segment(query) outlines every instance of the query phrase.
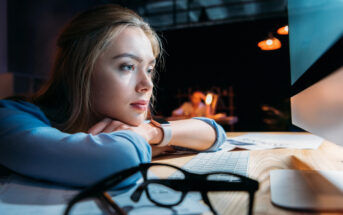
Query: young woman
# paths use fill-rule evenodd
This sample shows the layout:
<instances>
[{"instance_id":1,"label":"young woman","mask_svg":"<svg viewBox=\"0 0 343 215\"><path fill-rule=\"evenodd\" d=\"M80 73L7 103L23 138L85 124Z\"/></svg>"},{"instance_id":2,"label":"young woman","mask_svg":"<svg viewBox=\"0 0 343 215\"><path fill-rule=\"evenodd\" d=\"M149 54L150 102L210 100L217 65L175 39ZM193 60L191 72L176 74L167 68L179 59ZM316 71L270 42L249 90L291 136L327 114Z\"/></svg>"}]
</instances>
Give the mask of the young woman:
<instances>
[{"instance_id":1,"label":"young woman","mask_svg":"<svg viewBox=\"0 0 343 215\"><path fill-rule=\"evenodd\" d=\"M21 174L40 179L76 186L86 186L108 175L139 164L151 161L151 157L172 149L185 148L198 151L215 151L224 142L226 137L223 129L212 120L205 118L201 118L170 122L170 127L161 127L158 123L146 121L150 105L152 101L153 83L157 65L161 60L161 43L156 33L133 11L114 5L104 5L80 14L71 20L61 33L57 41L58 51L50 80L36 95L26 101L10 99L0 101L0 164Z\"/></svg>"}]
</instances>

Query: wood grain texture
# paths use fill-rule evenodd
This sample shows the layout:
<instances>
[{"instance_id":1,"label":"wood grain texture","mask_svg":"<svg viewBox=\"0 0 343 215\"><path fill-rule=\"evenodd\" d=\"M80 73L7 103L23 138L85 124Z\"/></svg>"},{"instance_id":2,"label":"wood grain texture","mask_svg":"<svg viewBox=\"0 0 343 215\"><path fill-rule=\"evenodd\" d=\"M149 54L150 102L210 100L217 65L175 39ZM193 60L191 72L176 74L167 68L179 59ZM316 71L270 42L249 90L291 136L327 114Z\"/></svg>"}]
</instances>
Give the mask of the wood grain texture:
<instances>
[{"instance_id":1,"label":"wood grain texture","mask_svg":"<svg viewBox=\"0 0 343 215\"><path fill-rule=\"evenodd\" d=\"M254 211L254 215L288 215L292 214L297 215L326 215L343 214L343 213L318 213L302 211L303 212L287 210L275 206L271 203L269 174L271 170L278 169L314 170L343 170L343 147L337 145L327 141L324 141L322 145L316 150L308 149L304 150L296 149L283 149L261 150L251 151L249 161L248 176L259 181L260 184L259 189L255 196ZM216 199L216 204L220 214L241 215L246 214L246 201L243 200L244 195L237 193L227 193ZM196 155L184 155L180 156L174 155L172 156L164 156L156 159L152 162L160 162L167 163L182 167L185 164ZM232 137L246 134L243 132L231 132L226 135ZM304 134L303 132L298 133L282 132L286 134ZM274 132L272 133L283 134L280 132Z\"/></svg>"}]
</instances>

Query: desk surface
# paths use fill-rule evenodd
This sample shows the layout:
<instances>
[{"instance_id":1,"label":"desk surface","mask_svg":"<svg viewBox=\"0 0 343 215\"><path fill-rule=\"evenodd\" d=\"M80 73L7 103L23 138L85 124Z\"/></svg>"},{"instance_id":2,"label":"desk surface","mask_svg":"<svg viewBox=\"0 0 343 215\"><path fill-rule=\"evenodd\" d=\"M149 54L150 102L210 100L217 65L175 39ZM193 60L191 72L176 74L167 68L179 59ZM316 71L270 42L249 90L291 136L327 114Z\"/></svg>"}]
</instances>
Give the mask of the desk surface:
<instances>
[{"instance_id":1,"label":"desk surface","mask_svg":"<svg viewBox=\"0 0 343 215\"><path fill-rule=\"evenodd\" d=\"M308 214L314 215L315 214L326 214L331 215L343 213L327 213L299 212L281 209L275 206L271 203L269 174L270 170L279 169L316 170L343 170L343 147L334 144L327 141L324 141L322 145L317 150L281 149L250 151L250 157L248 171L248 176L259 181L260 185L259 189L255 196L254 211L254 215L263 215L267 214L274 215L295 214L299 215ZM241 215L245 209L244 203L240 200L240 196L236 194L228 195L227 198L219 200L223 202L221 214L237 214ZM175 155L171 156L167 156L154 159L155 162L167 163L182 167L186 163L195 155ZM241 135L246 133L231 132L226 134L231 137ZM303 133L290 133L293 134L305 134ZM282 132L276 132L279 134Z\"/></svg>"}]
</instances>

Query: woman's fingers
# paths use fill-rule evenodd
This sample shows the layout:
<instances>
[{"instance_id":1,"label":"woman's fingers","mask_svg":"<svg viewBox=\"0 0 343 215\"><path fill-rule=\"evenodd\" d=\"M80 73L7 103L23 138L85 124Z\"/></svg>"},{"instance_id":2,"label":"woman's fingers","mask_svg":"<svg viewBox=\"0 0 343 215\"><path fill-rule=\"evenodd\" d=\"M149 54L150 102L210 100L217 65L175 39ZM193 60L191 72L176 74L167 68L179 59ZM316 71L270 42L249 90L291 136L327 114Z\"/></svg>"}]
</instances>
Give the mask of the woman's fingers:
<instances>
[{"instance_id":1,"label":"woman's fingers","mask_svg":"<svg viewBox=\"0 0 343 215\"><path fill-rule=\"evenodd\" d=\"M152 151L152 157L156 157L160 155L164 155L162 154L169 153L177 151L173 148L169 146L162 147L154 146L156 145L151 145Z\"/></svg>"},{"instance_id":2,"label":"woman's fingers","mask_svg":"<svg viewBox=\"0 0 343 215\"><path fill-rule=\"evenodd\" d=\"M102 133L108 133L117 131L122 130L129 130L136 133L141 136L149 143L158 143L162 138L163 134L161 129L154 126L148 123L143 123L138 126L131 126L120 121L114 120L109 118L105 118L91 127L88 131L88 133L95 135ZM166 147L159 147L155 149L154 148L153 153L157 155L174 149Z\"/></svg>"},{"instance_id":3,"label":"woman's fingers","mask_svg":"<svg viewBox=\"0 0 343 215\"><path fill-rule=\"evenodd\" d=\"M91 127L88 131L88 133L90 133L94 135L96 135L100 133L108 133L120 130L125 130L130 128L131 127L119 121L110 119L111 118L105 118Z\"/></svg>"},{"instance_id":4,"label":"woman's fingers","mask_svg":"<svg viewBox=\"0 0 343 215\"><path fill-rule=\"evenodd\" d=\"M127 129L128 127L130 127L125 124L119 121L112 120L112 122L108 124L106 128L104 128L103 132L106 133L114 132L115 131Z\"/></svg>"},{"instance_id":5,"label":"woman's fingers","mask_svg":"<svg viewBox=\"0 0 343 215\"><path fill-rule=\"evenodd\" d=\"M106 118L102 120L91 127L88 131L88 133L90 133L94 135L101 133L112 121L110 118Z\"/></svg>"}]
</instances>

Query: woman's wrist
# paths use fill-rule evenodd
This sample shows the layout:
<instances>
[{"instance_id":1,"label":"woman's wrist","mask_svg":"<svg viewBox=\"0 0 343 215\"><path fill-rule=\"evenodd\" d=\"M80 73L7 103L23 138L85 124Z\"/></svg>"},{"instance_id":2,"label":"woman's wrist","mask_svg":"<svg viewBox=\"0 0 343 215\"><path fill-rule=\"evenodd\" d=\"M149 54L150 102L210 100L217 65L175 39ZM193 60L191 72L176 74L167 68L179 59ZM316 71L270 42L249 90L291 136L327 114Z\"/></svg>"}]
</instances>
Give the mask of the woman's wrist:
<instances>
[{"instance_id":1,"label":"woman's wrist","mask_svg":"<svg viewBox=\"0 0 343 215\"><path fill-rule=\"evenodd\" d=\"M149 122L150 130L150 136L151 138L149 142L151 144L158 144L162 141L163 137L163 132L162 128L157 127L153 125L150 123Z\"/></svg>"},{"instance_id":2,"label":"woman's wrist","mask_svg":"<svg viewBox=\"0 0 343 215\"><path fill-rule=\"evenodd\" d=\"M170 122L169 122L162 118L153 118L155 119L151 119L150 122L151 125L157 128L159 128L159 134L162 130L162 136L161 140L160 138L157 139L159 140L157 146L159 147L163 147L168 146L172 138L172 131ZM160 135L158 135L158 136L159 137Z\"/></svg>"}]
</instances>

